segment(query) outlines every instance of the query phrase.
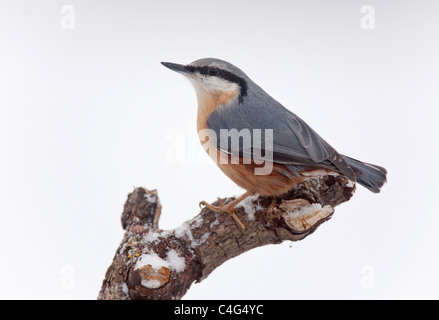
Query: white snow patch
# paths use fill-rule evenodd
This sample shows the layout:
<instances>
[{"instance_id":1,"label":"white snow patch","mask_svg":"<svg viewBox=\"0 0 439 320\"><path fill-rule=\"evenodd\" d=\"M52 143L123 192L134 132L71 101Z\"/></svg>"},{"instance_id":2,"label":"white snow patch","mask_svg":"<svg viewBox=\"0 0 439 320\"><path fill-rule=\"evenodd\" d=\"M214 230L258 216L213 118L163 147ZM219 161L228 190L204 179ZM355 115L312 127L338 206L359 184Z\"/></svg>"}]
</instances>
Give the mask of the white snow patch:
<instances>
[{"instance_id":1,"label":"white snow patch","mask_svg":"<svg viewBox=\"0 0 439 320\"><path fill-rule=\"evenodd\" d=\"M144 198L149 202L153 203L157 202L157 198L156 195L151 195L147 193L145 193Z\"/></svg>"},{"instance_id":2,"label":"white snow patch","mask_svg":"<svg viewBox=\"0 0 439 320\"><path fill-rule=\"evenodd\" d=\"M142 254L138 259L135 265L134 270L136 270L145 266L150 265L153 269L158 270L163 267L170 269L178 273L184 271L186 264L184 257L179 256L177 252L172 248L167 254L166 259L162 259L155 253ZM142 279L141 284L145 287L153 289L161 287L163 285L160 281L156 280L148 280ZM125 288L123 285L122 288L123 292L128 294L128 289L125 283Z\"/></svg>"},{"instance_id":3,"label":"white snow patch","mask_svg":"<svg viewBox=\"0 0 439 320\"><path fill-rule=\"evenodd\" d=\"M257 193L256 195L250 196L246 198L237 205L237 207L243 207L247 215L249 221L253 221L255 218L255 212L261 209L262 209L262 207L258 205L255 206L255 204L253 202L258 199L259 195Z\"/></svg>"},{"instance_id":4,"label":"white snow patch","mask_svg":"<svg viewBox=\"0 0 439 320\"><path fill-rule=\"evenodd\" d=\"M195 222L193 227L197 227L200 226L203 221L201 217L200 217L195 220L191 220L184 223L179 227L174 230L174 234L177 238L181 238L187 236L190 242L191 246L191 248L195 248L204 243L208 238L211 232L207 232L197 239L194 239L194 238L191 232L191 222Z\"/></svg>"},{"instance_id":5,"label":"white snow patch","mask_svg":"<svg viewBox=\"0 0 439 320\"><path fill-rule=\"evenodd\" d=\"M203 222L203 217L202 219L201 215L200 215L196 217L192 220L194 223L193 227L194 226L196 228L200 227L201 226Z\"/></svg>"},{"instance_id":6,"label":"white snow patch","mask_svg":"<svg viewBox=\"0 0 439 320\"><path fill-rule=\"evenodd\" d=\"M142 254L138 259L135 265L134 270L136 270L143 267L147 265L151 265L152 268L158 270L162 267L170 268L170 263L167 261L161 258L155 253L149 253L147 254Z\"/></svg>"},{"instance_id":7,"label":"white snow patch","mask_svg":"<svg viewBox=\"0 0 439 320\"><path fill-rule=\"evenodd\" d=\"M214 226L219 224L219 221L217 217L216 217L215 221L211 222L210 227L208 228L212 228Z\"/></svg>"},{"instance_id":8,"label":"white snow patch","mask_svg":"<svg viewBox=\"0 0 439 320\"><path fill-rule=\"evenodd\" d=\"M148 231L143 237L143 241L146 243L152 243L158 239L161 233L153 231Z\"/></svg>"},{"instance_id":9,"label":"white snow patch","mask_svg":"<svg viewBox=\"0 0 439 320\"><path fill-rule=\"evenodd\" d=\"M349 179L348 184L347 182L345 186L351 188L355 187L354 186L354 182L350 180Z\"/></svg>"},{"instance_id":10,"label":"white snow patch","mask_svg":"<svg viewBox=\"0 0 439 320\"><path fill-rule=\"evenodd\" d=\"M146 280L142 279L141 281L141 285L147 288L151 289L155 289L160 287L164 284L159 281L160 280L149 279L151 280Z\"/></svg>"},{"instance_id":11,"label":"white snow patch","mask_svg":"<svg viewBox=\"0 0 439 320\"><path fill-rule=\"evenodd\" d=\"M177 238L183 238L181 237L187 236L190 241L193 241L193 236L190 230L190 226L189 222L184 222L182 225L174 230L174 233Z\"/></svg>"},{"instance_id":12,"label":"white snow patch","mask_svg":"<svg viewBox=\"0 0 439 320\"><path fill-rule=\"evenodd\" d=\"M184 257L179 256L177 252L173 249L171 249L167 254L166 260L169 262L171 270L173 270L177 272L181 272L184 271L186 264Z\"/></svg>"},{"instance_id":13,"label":"white snow patch","mask_svg":"<svg viewBox=\"0 0 439 320\"><path fill-rule=\"evenodd\" d=\"M138 259L135 265L134 270L141 268L147 265L151 265L152 269L158 270L163 267L173 270L177 272L182 272L185 268L186 263L184 257L179 256L179 255L174 249L170 249L167 253L166 259L162 259L155 253L142 254Z\"/></svg>"},{"instance_id":14,"label":"white snow patch","mask_svg":"<svg viewBox=\"0 0 439 320\"><path fill-rule=\"evenodd\" d=\"M118 253L118 254L122 254L124 252L128 242L124 243L123 245L120 249Z\"/></svg>"},{"instance_id":15,"label":"white snow patch","mask_svg":"<svg viewBox=\"0 0 439 320\"><path fill-rule=\"evenodd\" d=\"M321 169L317 170L315 170L307 172L301 172L302 175L306 177L310 177L327 176L339 176L340 174L334 171L328 171Z\"/></svg>"},{"instance_id":16,"label":"white snow patch","mask_svg":"<svg viewBox=\"0 0 439 320\"><path fill-rule=\"evenodd\" d=\"M128 293L128 288L125 282L122 282L121 287L123 293L128 297L129 291Z\"/></svg>"}]
</instances>

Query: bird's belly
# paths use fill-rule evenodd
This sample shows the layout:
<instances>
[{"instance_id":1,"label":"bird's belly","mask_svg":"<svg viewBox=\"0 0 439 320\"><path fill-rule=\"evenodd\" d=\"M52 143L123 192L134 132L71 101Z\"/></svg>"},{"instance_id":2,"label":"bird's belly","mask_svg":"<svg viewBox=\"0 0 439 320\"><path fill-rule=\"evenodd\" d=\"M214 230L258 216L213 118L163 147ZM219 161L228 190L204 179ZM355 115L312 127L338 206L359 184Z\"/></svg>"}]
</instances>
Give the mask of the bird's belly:
<instances>
[{"instance_id":1,"label":"bird's belly","mask_svg":"<svg viewBox=\"0 0 439 320\"><path fill-rule=\"evenodd\" d=\"M291 177L286 177L279 173L276 165L274 165L273 170L269 175L255 175L254 170L256 166L249 164L218 164L219 168L233 181L239 186L252 193L268 196L278 196L285 193L304 180L300 175L291 175ZM282 168L281 168L281 170L287 170Z\"/></svg>"},{"instance_id":2,"label":"bird's belly","mask_svg":"<svg viewBox=\"0 0 439 320\"><path fill-rule=\"evenodd\" d=\"M258 194L268 196L277 196L285 193L304 180L305 177L299 174L292 174L285 165L273 163L271 172L264 175L255 175L255 169L257 168L264 167L265 163L260 165L253 162L245 164L243 158L239 158L239 163L232 163L232 159L230 155L223 152L217 149L216 146L209 142L202 142L203 146L209 155L223 172L225 174L240 187L254 194Z\"/></svg>"}]
</instances>

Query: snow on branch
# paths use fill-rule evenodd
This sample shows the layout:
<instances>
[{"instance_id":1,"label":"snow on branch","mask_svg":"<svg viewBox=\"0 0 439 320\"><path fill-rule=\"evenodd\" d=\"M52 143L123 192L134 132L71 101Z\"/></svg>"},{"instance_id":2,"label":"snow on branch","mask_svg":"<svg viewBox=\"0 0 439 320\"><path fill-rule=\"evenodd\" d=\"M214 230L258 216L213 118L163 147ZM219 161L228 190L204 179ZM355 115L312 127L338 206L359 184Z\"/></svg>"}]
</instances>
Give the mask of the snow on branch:
<instances>
[{"instance_id":1,"label":"snow on branch","mask_svg":"<svg viewBox=\"0 0 439 320\"><path fill-rule=\"evenodd\" d=\"M138 188L128 195L121 218L125 234L112 262L106 273L98 299L103 300L126 299L181 299L193 283L202 281L217 267L228 260L254 248L270 244L278 244L284 241L295 241L302 240L313 232L324 222L330 219L334 211L334 207L350 199L355 190L355 186L343 176L322 176L310 178L276 201L276 205L267 211L273 201L269 198L255 195L244 200L235 209L236 213L245 226L245 230L241 230L227 213L217 214L205 208L195 217L172 230L160 230L158 224L161 211L161 205L156 190L149 190ZM227 198L222 201L227 204L235 198Z\"/></svg>"}]
</instances>

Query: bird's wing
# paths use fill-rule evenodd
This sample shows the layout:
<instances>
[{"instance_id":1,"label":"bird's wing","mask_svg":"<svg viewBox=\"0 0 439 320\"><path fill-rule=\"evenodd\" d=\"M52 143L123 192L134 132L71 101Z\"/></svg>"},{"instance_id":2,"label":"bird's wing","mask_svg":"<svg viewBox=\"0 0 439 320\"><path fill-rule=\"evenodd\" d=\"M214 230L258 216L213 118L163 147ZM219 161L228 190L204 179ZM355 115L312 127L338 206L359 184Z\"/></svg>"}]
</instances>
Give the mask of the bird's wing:
<instances>
[{"instance_id":1,"label":"bird's wing","mask_svg":"<svg viewBox=\"0 0 439 320\"><path fill-rule=\"evenodd\" d=\"M265 154L266 150L273 153L273 162L278 163L306 166L335 166L337 170L350 179L355 181L355 174L339 153L316 133L312 128L296 115L285 108L274 99L266 95L258 97L246 97L243 103L220 106L207 119L207 127L215 131L217 139L217 147L224 152L246 157L252 157L259 160L267 160L262 158L258 159L258 155ZM252 134L252 147L241 143L238 151L234 148L232 138L224 139L226 132L235 129L243 138L245 129ZM254 141L259 139L259 135L253 135L259 129L260 134L260 149L254 147ZM264 139L271 133L267 130L272 129L272 147L269 140Z\"/></svg>"}]
</instances>

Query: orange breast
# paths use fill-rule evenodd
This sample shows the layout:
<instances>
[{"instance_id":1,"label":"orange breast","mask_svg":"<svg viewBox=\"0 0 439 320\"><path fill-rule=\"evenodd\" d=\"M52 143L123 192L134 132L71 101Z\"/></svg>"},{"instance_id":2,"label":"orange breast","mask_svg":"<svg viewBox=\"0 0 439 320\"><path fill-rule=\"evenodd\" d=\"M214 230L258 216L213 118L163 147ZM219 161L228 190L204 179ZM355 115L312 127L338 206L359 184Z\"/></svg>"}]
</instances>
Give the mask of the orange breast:
<instances>
[{"instance_id":1,"label":"orange breast","mask_svg":"<svg viewBox=\"0 0 439 320\"><path fill-rule=\"evenodd\" d=\"M290 173L286 166L282 164L273 163L273 170L268 175L255 175L255 168L261 167L265 164L256 164L252 161L251 163L244 163L244 158L239 158L239 163L232 163L232 159L230 155L223 152L217 149L215 144L209 141L201 141L201 142L209 155L222 171L233 181L239 186L248 191L254 194L258 194L268 196L277 196L285 193L301 182L305 177L299 174L294 174Z\"/></svg>"},{"instance_id":2,"label":"orange breast","mask_svg":"<svg viewBox=\"0 0 439 320\"><path fill-rule=\"evenodd\" d=\"M238 91L236 90L228 92L224 92L221 94L214 94L201 89L200 88L197 92L198 107L197 122L197 129L199 133L202 130L207 128L207 120L210 115L215 109L221 105L226 105L233 99L237 97Z\"/></svg>"},{"instance_id":3,"label":"orange breast","mask_svg":"<svg viewBox=\"0 0 439 320\"><path fill-rule=\"evenodd\" d=\"M288 172L287 168L283 165L274 163L272 172L267 175L255 175L254 170L257 165L253 164L218 164L219 168L233 181L238 185L248 191L254 194L258 194L268 196L278 196L284 194L302 181L303 181L304 177L300 175L291 175L287 176L282 174Z\"/></svg>"}]
</instances>

